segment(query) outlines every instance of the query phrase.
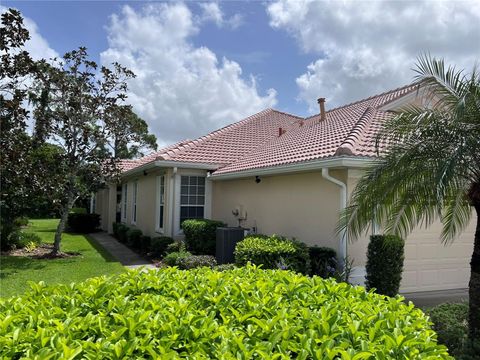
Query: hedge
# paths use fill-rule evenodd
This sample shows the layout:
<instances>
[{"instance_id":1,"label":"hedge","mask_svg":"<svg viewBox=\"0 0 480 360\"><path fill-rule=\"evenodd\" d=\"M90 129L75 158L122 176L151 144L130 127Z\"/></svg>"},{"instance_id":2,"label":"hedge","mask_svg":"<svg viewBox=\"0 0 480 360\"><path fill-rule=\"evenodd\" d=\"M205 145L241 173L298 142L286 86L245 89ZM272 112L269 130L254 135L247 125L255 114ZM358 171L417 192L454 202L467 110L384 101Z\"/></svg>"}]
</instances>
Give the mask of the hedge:
<instances>
[{"instance_id":1,"label":"hedge","mask_svg":"<svg viewBox=\"0 0 480 360\"><path fill-rule=\"evenodd\" d=\"M187 250L195 254L202 255L215 255L216 249L216 231L217 227L222 227L227 225L220 221L204 219L192 219L190 220L186 220L182 222L182 228L184 233Z\"/></svg>"},{"instance_id":2,"label":"hedge","mask_svg":"<svg viewBox=\"0 0 480 360\"><path fill-rule=\"evenodd\" d=\"M90 233L95 231L99 228L100 224L100 215L96 214L68 213L67 224L69 230L75 233Z\"/></svg>"},{"instance_id":3,"label":"hedge","mask_svg":"<svg viewBox=\"0 0 480 360\"><path fill-rule=\"evenodd\" d=\"M310 261L308 249L306 245L293 239L288 239L284 237L260 235L252 235L247 237L236 245L235 252L235 261L238 266L243 266L250 262L256 265L261 265L266 269L286 269L308 274L310 271Z\"/></svg>"},{"instance_id":4,"label":"hedge","mask_svg":"<svg viewBox=\"0 0 480 360\"><path fill-rule=\"evenodd\" d=\"M170 237L166 236L159 236L161 237L156 237L152 238L151 243L151 250L154 256L164 256L169 245L173 243L174 243L174 239Z\"/></svg>"},{"instance_id":5,"label":"hedge","mask_svg":"<svg viewBox=\"0 0 480 360\"><path fill-rule=\"evenodd\" d=\"M284 359L452 359L447 353L446 347L436 343L436 336L423 312L412 305L406 305L401 298L387 298L344 283L282 271L264 270L249 266L220 272L207 268L186 271L170 268L149 271L133 270L112 278L92 278L81 284L47 286L42 283L33 285L31 290L24 295L0 301L0 352L3 358L43 358L132 359L136 358L247 359L259 358Z\"/></svg>"},{"instance_id":6,"label":"hedge","mask_svg":"<svg viewBox=\"0 0 480 360\"><path fill-rule=\"evenodd\" d=\"M127 231L126 235L127 239L127 245L135 249L140 249L142 245L141 239L143 235L142 231L139 229L132 228Z\"/></svg>"},{"instance_id":7,"label":"hedge","mask_svg":"<svg viewBox=\"0 0 480 360\"><path fill-rule=\"evenodd\" d=\"M309 247L309 251L311 266L311 274L314 275L320 276L323 278L333 277L337 269L336 251L334 249L327 247L322 247L315 246Z\"/></svg>"},{"instance_id":8,"label":"hedge","mask_svg":"<svg viewBox=\"0 0 480 360\"><path fill-rule=\"evenodd\" d=\"M366 276L366 285L367 289L375 288L377 293L389 296L394 296L398 293L402 277L404 257L404 240L397 236L391 235L371 235L367 251Z\"/></svg>"}]
</instances>

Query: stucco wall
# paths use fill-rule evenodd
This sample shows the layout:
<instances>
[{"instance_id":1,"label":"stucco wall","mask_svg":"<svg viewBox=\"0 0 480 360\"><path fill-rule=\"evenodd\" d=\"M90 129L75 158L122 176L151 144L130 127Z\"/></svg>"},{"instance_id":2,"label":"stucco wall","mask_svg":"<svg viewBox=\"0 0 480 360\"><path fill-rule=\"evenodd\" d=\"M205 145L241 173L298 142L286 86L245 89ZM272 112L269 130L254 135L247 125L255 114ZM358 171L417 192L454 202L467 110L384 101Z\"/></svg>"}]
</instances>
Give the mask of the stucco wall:
<instances>
[{"instance_id":1,"label":"stucco wall","mask_svg":"<svg viewBox=\"0 0 480 360\"><path fill-rule=\"evenodd\" d=\"M266 177L261 177L261 183L256 183L254 177L239 180L213 181L212 218L224 221L230 226L237 226L238 223L232 212L237 207L247 213L247 220L241 225L249 228L256 227L258 233L271 234L277 234L295 238L310 245L328 246L338 250L338 242L335 229L340 203L340 188L336 185L323 179L320 172L305 173ZM345 181L346 171L331 171L331 175Z\"/></svg>"}]
</instances>

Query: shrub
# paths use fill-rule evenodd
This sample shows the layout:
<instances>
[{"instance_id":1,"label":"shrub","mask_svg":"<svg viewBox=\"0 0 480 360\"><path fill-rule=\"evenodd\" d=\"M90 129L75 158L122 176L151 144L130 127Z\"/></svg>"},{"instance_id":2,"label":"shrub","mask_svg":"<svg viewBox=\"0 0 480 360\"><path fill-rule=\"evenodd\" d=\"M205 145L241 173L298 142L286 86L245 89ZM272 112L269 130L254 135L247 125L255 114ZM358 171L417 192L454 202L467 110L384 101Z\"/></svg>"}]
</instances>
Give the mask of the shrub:
<instances>
[{"instance_id":1,"label":"shrub","mask_svg":"<svg viewBox=\"0 0 480 360\"><path fill-rule=\"evenodd\" d=\"M87 214L87 209L82 207L73 207L70 211L71 214Z\"/></svg>"},{"instance_id":2,"label":"shrub","mask_svg":"<svg viewBox=\"0 0 480 360\"><path fill-rule=\"evenodd\" d=\"M133 270L112 278L92 278L81 284L48 286L42 283L32 285L32 289L24 295L0 300L0 352L5 359L33 358L118 359L150 358L165 359L187 358L196 359L356 359L360 360L391 359L450 359L444 346L438 345L428 319L421 310L403 303L401 298L387 299L374 293L367 293L364 288L315 277L311 278L290 272L257 269L249 266L219 273L207 267L185 271L172 268L148 271Z\"/></svg>"},{"instance_id":3,"label":"shrub","mask_svg":"<svg viewBox=\"0 0 480 360\"><path fill-rule=\"evenodd\" d=\"M256 265L261 265L267 269L286 269L301 272L308 275L310 269L310 262L308 250L306 245L293 239L289 239L274 235L270 237L263 235L252 235L237 243L235 250L235 261L237 265L244 266L249 262Z\"/></svg>"},{"instance_id":4,"label":"shrub","mask_svg":"<svg viewBox=\"0 0 480 360\"><path fill-rule=\"evenodd\" d=\"M89 214L72 213L68 214L67 225L70 231L77 233L90 233L96 231L100 225L100 215L96 214Z\"/></svg>"},{"instance_id":5,"label":"shrub","mask_svg":"<svg viewBox=\"0 0 480 360\"><path fill-rule=\"evenodd\" d=\"M182 252L186 251L186 247L184 241L180 240L174 240L174 242L168 245L167 246L165 252L167 254L169 254L173 252Z\"/></svg>"},{"instance_id":6,"label":"shrub","mask_svg":"<svg viewBox=\"0 0 480 360\"><path fill-rule=\"evenodd\" d=\"M112 224L113 236L118 239L118 228L120 224L121 223L113 222Z\"/></svg>"},{"instance_id":7,"label":"shrub","mask_svg":"<svg viewBox=\"0 0 480 360\"><path fill-rule=\"evenodd\" d=\"M182 228L184 233L187 250L195 254L208 255L215 255L216 249L216 231L217 227L227 226L223 222L219 221L204 219L194 219L190 220L186 220L182 222Z\"/></svg>"},{"instance_id":8,"label":"shrub","mask_svg":"<svg viewBox=\"0 0 480 360\"><path fill-rule=\"evenodd\" d=\"M311 267L311 274L314 275L321 276L322 278L326 278L334 276L336 272L337 267L336 252L333 248L323 247L313 246L315 247L309 247L309 252Z\"/></svg>"},{"instance_id":9,"label":"shrub","mask_svg":"<svg viewBox=\"0 0 480 360\"><path fill-rule=\"evenodd\" d=\"M395 296L398 292L402 276L404 257L404 240L397 236L391 235L372 235L370 239L367 252L366 275L366 285L367 289L375 288L377 293L389 296Z\"/></svg>"},{"instance_id":10,"label":"shrub","mask_svg":"<svg viewBox=\"0 0 480 360\"><path fill-rule=\"evenodd\" d=\"M143 234L141 230L132 228L128 230L126 234L127 238L127 244L131 247L136 249L140 249L142 244L141 242L141 238Z\"/></svg>"},{"instance_id":11,"label":"shrub","mask_svg":"<svg viewBox=\"0 0 480 360\"><path fill-rule=\"evenodd\" d=\"M142 235L140 238L140 250L145 253L149 252L151 249L151 240L152 240L150 236Z\"/></svg>"},{"instance_id":12,"label":"shrub","mask_svg":"<svg viewBox=\"0 0 480 360\"><path fill-rule=\"evenodd\" d=\"M438 333L438 342L447 346L451 355L457 356L461 354L463 348L466 343L468 335L468 304L464 303L459 303L455 304L451 303L445 303L428 310L427 313L430 317L433 323L433 329Z\"/></svg>"},{"instance_id":13,"label":"shrub","mask_svg":"<svg viewBox=\"0 0 480 360\"><path fill-rule=\"evenodd\" d=\"M20 227L24 227L28 226L29 221L28 217L22 216L24 217L19 217L15 219L14 220L14 226L20 228Z\"/></svg>"},{"instance_id":14,"label":"shrub","mask_svg":"<svg viewBox=\"0 0 480 360\"><path fill-rule=\"evenodd\" d=\"M117 234L118 232L117 238L120 242L125 243L127 242L127 235L129 228L127 225L120 223L117 226Z\"/></svg>"},{"instance_id":15,"label":"shrub","mask_svg":"<svg viewBox=\"0 0 480 360\"><path fill-rule=\"evenodd\" d=\"M17 230L10 234L6 242L6 244L2 244L2 248L5 247L4 249L6 250L14 248L22 248L29 247L30 249L34 247L33 246L37 247L41 242L41 238L37 234L29 232L25 232ZM3 238L2 241L3 243Z\"/></svg>"},{"instance_id":16,"label":"shrub","mask_svg":"<svg viewBox=\"0 0 480 360\"><path fill-rule=\"evenodd\" d=\"M179 259L177 264L180 269L187 269L185 270L201 267L207 267L212 268L217 265L216 258L210 255L192 255L187 257L183 257Z\"/></svg>"},{"instance_id":17,"label":"shrub","mask_svg":"<svg viewBox=\"0 0 480 360\"><path fill-rule=\"evenodd\" d=\"M181 251L177 252L174 252L170 253L163 258L163 262L168 265L171 266L179 266L180 261L184 258L186 258L191 256L193 255L189 252L185 251Z\"/></svg>"},{"instance_id":18,"label":"shrub","mask_svg":"<svg viewBox=\"0 0 480 360\"><path fill-rule=\"evenodd\" d=\"M152 239L151 244L151 250L154 256L160 257L165 255L168 246L174 243L174 239L170 237L166 236L159 236L161 237L156 237ZM174 251L178 251L181 249L178 249Z\"/></svg>"},{"instance_id":19,"label":"shrub","mask_svg":"<svg viewBox=\"0 0 480 360\"><path fill-rule=\"evenodd\" d=\"M230 264L224 264L216 265L214 268L214 270L219 271L227 271L232 270L237 268L235 264L228 263Z\"/></svg>"}]
</instances>

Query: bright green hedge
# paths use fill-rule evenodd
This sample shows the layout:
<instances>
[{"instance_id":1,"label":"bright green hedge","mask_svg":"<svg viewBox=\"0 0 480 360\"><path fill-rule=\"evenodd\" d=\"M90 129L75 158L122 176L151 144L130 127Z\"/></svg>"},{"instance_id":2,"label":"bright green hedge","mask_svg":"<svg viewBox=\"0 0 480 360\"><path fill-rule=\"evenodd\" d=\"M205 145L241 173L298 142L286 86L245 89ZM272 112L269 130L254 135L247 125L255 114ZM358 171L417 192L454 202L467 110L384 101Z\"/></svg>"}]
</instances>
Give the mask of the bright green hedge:
<instances>
[{"instance_id":1,"label":"bright green hedge","mask_svg":"<svg viewBox=\"0 0 480 360\"><path fill-rule=\"evenodd\" d=\"M308 247L304 244L298 241L275 235L269 236L257 234L249 236L237 244L235 250L235 263L239 266L243 266L250 262L255 265L261 265L266 269L284 269L296 271L305 274L309 274L310 270L310 257Z\"/></svg>"},{"instance_id":2,"label":"bright green hedge","mask_svg":"<svg viewBox=\"0 0 480 360\"><path fill-rule=\"evenodd\" d=\"M185 236L185 243L188 251L198 255L215 255L216 251L216 231L217 227L227 226L223 223L224 222L206 219L190 219L182 222L181 226Z\"/></svg>"},{"instance_id":3,"label":"bright green hedge","mask_svg":"<svg viewBox=\"0 0 480 360\"><path fill-rule=\"evenodd\" d=\"M445 348L436 343L436 336L423 312L412 305L405 305L400 298L387 298L344 283L277 270L263 270L249 266L220 272L207 268L184 271L175 268L147 271L131 271L113 278L94 278L80 284L55 286L35 285L31 291L22 296L0 301L0 352L3 358L17 358L58 359L62 358L117 359L159 358L164 359L188 358L193 359L357 359L450 359Z\"/></svg>"}]
</instances>

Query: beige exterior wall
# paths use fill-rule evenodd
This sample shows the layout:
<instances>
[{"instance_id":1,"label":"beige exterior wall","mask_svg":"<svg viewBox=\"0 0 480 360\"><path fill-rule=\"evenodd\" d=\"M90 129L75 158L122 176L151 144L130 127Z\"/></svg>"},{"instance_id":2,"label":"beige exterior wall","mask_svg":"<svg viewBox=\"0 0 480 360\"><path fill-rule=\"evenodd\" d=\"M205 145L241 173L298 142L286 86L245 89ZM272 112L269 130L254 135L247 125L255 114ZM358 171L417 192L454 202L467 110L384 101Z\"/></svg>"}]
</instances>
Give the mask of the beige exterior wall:
<instances>
[{"instance_id":1,"label":"beige exterior wall","mask_svg":"<svg viewBox=\"0 0 480 360\"><path fill-rule=\"evenodd\" d=\"M247 219L241 225L248 228L256 227L258 233L282 235L295 238L310 245L328 246L338 250L339 239L335 234L335 227L340 206L340 187L322 178L321 172L304 173L267 177L262 175L260 183L256 183L253 177L244 179L213 182L212 218L226 222L230 226L238 226L238 222L231 211L237 208L247 214ZM346 171L330 171L331 175L343 181L346 181Z\"/></svg>"}]
</instances>

